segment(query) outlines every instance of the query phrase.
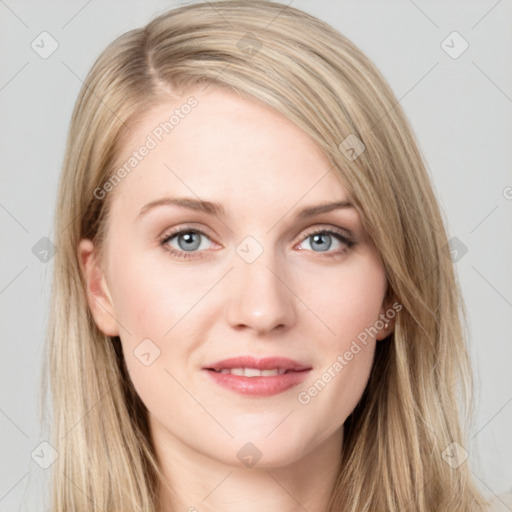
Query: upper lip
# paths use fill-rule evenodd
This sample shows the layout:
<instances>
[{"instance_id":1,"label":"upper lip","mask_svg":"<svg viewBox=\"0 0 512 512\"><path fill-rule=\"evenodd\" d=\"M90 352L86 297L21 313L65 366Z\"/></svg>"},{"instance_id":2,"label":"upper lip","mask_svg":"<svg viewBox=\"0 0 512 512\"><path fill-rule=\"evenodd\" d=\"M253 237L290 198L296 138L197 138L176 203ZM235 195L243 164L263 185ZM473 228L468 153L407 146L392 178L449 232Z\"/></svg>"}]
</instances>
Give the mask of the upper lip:
<instances>
[{"instance_id":1,"label":"upper lip","mask_svg":"<svg viewBox=\"0 0 512 512\"><path fill-rule=\"evenodd\" d=\"M213 363L204 367L206 369L217 370L237 368L253 368L261 370L277 369L297 371L310 370L311 366L306 365L291 359L283 357L273 357L259 358L252 356L240 356L226 359Z\"/></svg>"}]
</instances>

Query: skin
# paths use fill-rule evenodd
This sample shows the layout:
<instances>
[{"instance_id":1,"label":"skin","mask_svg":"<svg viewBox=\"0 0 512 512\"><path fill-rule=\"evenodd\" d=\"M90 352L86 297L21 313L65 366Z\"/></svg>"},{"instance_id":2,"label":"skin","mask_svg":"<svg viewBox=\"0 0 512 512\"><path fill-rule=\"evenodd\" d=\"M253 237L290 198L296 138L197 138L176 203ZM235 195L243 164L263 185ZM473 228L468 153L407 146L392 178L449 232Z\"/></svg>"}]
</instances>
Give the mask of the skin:
<instances>
[{"instance_id":1,"label":"skin","mask_svg":"<svg viewBox=\"0 0 512 512\"><path fill-rule=\"evenodd\" d=\"M148 409L150 429L160 465L175 491L175 510L224 511L294 511L303 506L308 512L325 512L341 456L344 422L360 399L369 378L376 343L391 332L393 324L379 332L308 404L299 403L298 394L309 388L348 348L364 329L374 324L390 305L383 303L387 285L383 264L376 249L366 237L357 210L348 206L298 221L296 213L308 206L348 199L326 156L304 132L271 108L210 86L206 91L192 91L199 104L137 166L113 191L104 258L100 261L90 240L82 240L77 251L87 283L89 305L97 326L108 336L119 336L134 387ZM285 356L313 367L305 383L271 397L250 397L218 386L202 368L213 362L238 355ZM120 163L142 145L153 129L190 96L190 92L146 113L126 141ZM173 205L158 206L139 216L144 205L161 198L179 196L218 202L225 208L225 218ZM180 227L204 231L199 248L187 252L182 234L161 245L163 236ZM254 262L248 263L235 250L250 235L264 250ZM160 355L147 367L133 353L145 338L160 350ZM246 467L236 455L248 441L257 447L262 457L253 467ZM331 234L315 243L310 233L324 229L351 233L356 242L351 248ZM170 495L162 491L160 512L171 510ZM170 254L168 246L192 256L189 261Z\"/></svg>"}]
</instances>

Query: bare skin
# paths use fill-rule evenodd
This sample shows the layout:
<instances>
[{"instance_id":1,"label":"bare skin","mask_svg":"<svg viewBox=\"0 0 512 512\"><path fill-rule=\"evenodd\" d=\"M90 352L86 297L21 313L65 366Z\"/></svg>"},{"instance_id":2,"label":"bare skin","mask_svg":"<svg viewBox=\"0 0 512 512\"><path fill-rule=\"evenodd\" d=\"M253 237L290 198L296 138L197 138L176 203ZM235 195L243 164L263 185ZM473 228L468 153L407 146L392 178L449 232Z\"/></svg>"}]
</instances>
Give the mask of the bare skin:
<instances>
[{"instance_id":1,"label":"bare skin","mask_svg":"<svg viewBox=\"0 0 512 512\"><path fill-rule=\"evenodd\" d=\"M366 237L356 208L347 206L299 219L298 212L309 207L348 199L326 156L305 133L272 109L210 86L206 92L193 91L199 104L139 162L136 168L115 187L103 261L98 261L92 241L83 239L77 251L87 280L89 304L97 326L107 335L119 336L133 383L149 412L150 428L160 464L174 491L174 498L162 491L160 511L291 512L303 508L311 512L324 512L340 465L344 423L360 399L369 378L376 343L392 331L392 322L369 340L338 372L332 366L364 329L374 325L389 306L384 301L387 283L380 255ZM217 360L243 355L288 357L311 367L305 382L270 396L249 396L218 385L204 369ZM184 103L191 92L146 114L126 142L123 162L172 111ZM155 200L181 197L218 203L224 208L224 216L167 203L140 211ZM331 380L316 393L308 391L330 367ZM148 366L141 361L141 351L151 360L160 353ZM247 456L260 459L249 468Z\"/></svg>"}]
</instances>

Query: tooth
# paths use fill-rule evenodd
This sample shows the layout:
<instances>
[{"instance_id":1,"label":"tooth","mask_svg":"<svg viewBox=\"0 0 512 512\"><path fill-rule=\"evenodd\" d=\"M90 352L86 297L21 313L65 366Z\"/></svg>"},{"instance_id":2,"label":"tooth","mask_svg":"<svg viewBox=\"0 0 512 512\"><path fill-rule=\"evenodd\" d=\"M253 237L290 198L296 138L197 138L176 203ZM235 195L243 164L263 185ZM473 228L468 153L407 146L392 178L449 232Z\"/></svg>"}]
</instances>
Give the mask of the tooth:
<instances>
[{"instance_id":1,"label":"tooth","mask_svg":"<svg viewBox=\"0 0 512 512\"><path fill-rule=\"evenodd\" d=\"M225 369L217 370L218 373L224 374L228 374L228 373L239 376L251 377L268 376L275 376L284 374L287 371L284 369L269 369L261 370L254 368L232 368L230 369Z\"/></svg>"},{"instance_id":2,"label":"tooth","mask_svg":"<svg viewBox=\"0 0 512 512\"><path fill-rule=\"evenodd\" d=\"M249 368L244 368L243 371L244 369L243 375L247 377L254 377L261 376L262 374L262 373L259 369Z\"/></svg>"}]
</instances>

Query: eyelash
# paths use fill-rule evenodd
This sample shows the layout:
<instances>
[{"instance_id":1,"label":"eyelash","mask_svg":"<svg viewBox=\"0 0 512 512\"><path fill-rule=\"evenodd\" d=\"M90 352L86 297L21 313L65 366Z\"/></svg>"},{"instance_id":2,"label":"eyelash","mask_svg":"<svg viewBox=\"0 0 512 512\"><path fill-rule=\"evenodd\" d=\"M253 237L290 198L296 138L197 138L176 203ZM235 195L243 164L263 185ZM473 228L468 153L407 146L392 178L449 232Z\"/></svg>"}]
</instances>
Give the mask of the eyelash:
<instances>
[{"instance_id":1,"label":"eyelash","mask_svg":"<svg viewBox=\"0 0 512 512\"><path fill-rule=\"evenodd\" d=\"M160 244L170 256L179 258L185 260L190 260L193 258L202 258L203 256L199 255L202 251L195 252L179 251L167 245L168 242L177 236L187 233L195 233L209 238L207 234L200 230L195 228L189 228L185 227L173 232L165 234L160 240ZM330 229L319 229L306 233L302 240L303 241L315 235L321 234L325 234L333 236L345 246L336 251L326 251L324 257L331 258L339 257L345 254L349 249L353 248L356 243L354 239L336 230Z\"/></svg>"}]
</instances>

